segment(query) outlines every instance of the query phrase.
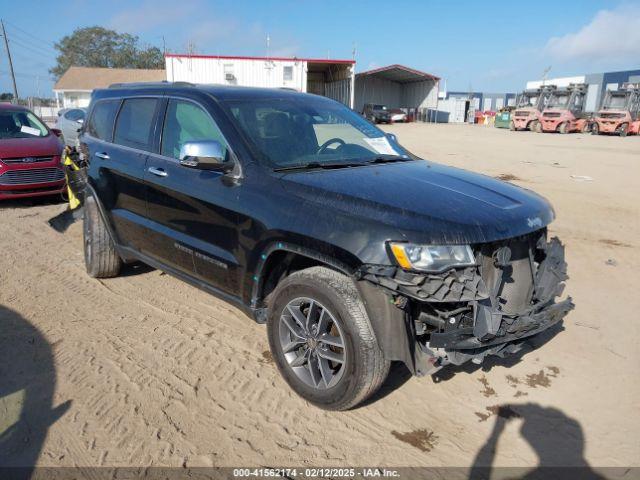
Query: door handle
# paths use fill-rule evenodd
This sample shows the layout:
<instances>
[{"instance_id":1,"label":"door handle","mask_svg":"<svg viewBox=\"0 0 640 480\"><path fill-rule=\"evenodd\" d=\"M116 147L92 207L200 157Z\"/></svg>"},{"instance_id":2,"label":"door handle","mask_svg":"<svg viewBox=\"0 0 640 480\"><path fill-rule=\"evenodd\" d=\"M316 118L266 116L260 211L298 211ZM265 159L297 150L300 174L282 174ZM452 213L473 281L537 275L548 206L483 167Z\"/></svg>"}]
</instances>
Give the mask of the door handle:
<instances>
[{"instance_id":1,"label":"door handle","mask_svg":"<svg viewBox=\"0 0 640 480\"><path fill-rule=\"evenodd\" d=\"M168 176L168 174L164 169L152 167L148 167L148 172L160 177L164 177Z\"/></svg>"},{"instance_id":2,"label":"door handle","mask_svg":"<svg viewBox=\"0 0 640 480\"><path fill-rule=\"evenodd\" d=\"M104 160L109 160L110 158L110 156L105 152L99 152L95 154L95 156Z\"/></svg>"}]
</instances>

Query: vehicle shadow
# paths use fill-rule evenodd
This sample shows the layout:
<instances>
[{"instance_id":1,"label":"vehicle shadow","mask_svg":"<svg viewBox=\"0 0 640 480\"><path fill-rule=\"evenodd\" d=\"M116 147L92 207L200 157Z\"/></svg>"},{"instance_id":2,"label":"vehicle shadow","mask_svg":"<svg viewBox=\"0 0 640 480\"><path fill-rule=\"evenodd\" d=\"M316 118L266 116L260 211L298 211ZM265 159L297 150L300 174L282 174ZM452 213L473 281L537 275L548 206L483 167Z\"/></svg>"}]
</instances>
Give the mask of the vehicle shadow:
<instances>
[{"instance_id":1,"label":"vehicle shadow","mask_svg":"<svg viewBox=\"0 0 640 480\"><path fill-rule=\"evenodd\" d=\"M579 422L553 407L543 407L534 403L518 405L501 405L497 410L493 430L487 441L477 453L470 471L469 480L491 479L493 473L499 473L501 477L505 474L509 477L529 480L548 479L566 479L597 480L605 478L593 470L584 457L585 440L583 430ZM520 433L535 452L538 458L538 465L532 468L499 468L493 467L499 439L509 421L521 421Z\"/></svg>"},{"instance_id":2,"label":"vehicle shadow","mask_svg":"<svg viewBox=\"0 0 640 480\"><path fill-rule=\"evenodd\" d=\"M122 269L118 276L121 277L126 277L139 275L151 272L155 270L155 268L144 263L140 262L134 262L132 263L124 264Z\"/></svg>"},{"instance_id":3,"label":"vehicle shadow","mask_svg":"<svg viewBox=\"0 0 640 480\"><path fill-rule=\"evenodd\" d=\"M0 201L0 210L5 209L31 208L33 207L62 204L68 201L63 198L62 194L54 194L50 195L37 197L29 197L14 199L9 199Z\"/></svg>"},{"instance_id":4,"label":"vehicle shadow","mask_svg":"<svg viewBox=\"0 0 640 480\"><path fill-rule=\"evenodd\" d=\"M469 374L481 370L486 372L495 367L502 367L509 368L519 363L525 356L551 340L559 333L564 330L562 322L560 322L533 338L525 340L521 350L513 354L501 357L495 355L487 356L481 364L475 364L471 362L467 362L462 365L447 365L431 376L433 382L438 383L452 379L456 374L465 373Z\"/></svg>"},{"instance_id":5,"label":"vehicle shadow","mask_svg":"<svg viewBox=\"0 0 640 480\"><path fill-rule=\"evenodd\" d=\"M359 408L365 407L378 401L390 394L401 387L412 378L412 374L403 362L392 362L388 377L379 389L373 395L356 407Z\"/></svg>"},{"instance_id":6,"label":"vehicle shadow","mask_svg":"<svg viewBox=\"0 0 640 480\"><path fill-rule=\"evenodd\" d=\"M0 478L29 478L39 456L50 426L69 410L71 404L69 400L53 408L53 397L55 389L56 375L52 347L40 331L18 313L0 304Z\"/></svg>"}]
</instances>

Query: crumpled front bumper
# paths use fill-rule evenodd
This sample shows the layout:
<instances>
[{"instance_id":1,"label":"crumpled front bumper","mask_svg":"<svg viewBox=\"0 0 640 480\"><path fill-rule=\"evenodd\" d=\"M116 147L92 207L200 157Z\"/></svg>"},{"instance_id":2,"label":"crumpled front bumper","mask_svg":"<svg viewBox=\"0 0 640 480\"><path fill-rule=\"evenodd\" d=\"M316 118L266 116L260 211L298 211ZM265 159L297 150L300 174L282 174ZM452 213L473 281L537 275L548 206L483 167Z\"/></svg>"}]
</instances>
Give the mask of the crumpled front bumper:
<instances>
[{"instance_id":1,"label":"crumpled front bumper","mask_svg":"<svg viewBox=\"0 0 640 480\"><path fill-rule=\"evenodd\" d=\"M532 238L530 260L532 277L528 302L514 306L507 303L504 282L508 282L512 264L494 266L495 258L484 258L500 275L496 278L481 273L482 267L474 266L438 274L424 274L405 271L394 266L364 266L361 275L362 280L376 285L385 291L396 308L403 310L408 331L408 344L416 340L410 355L405 355L405 362L409 356L414 365L407 365L417 375L432 373L448 363L460 364L470 360L480 363L487 355L513 353L520 348L524 340L536 336L557 324L575 307L570 297L560 302L554 301L564 291L564 281L568 278L563 246L556 237L546 243L546 233L542 233L539 238ZM421 331L420 322L424 318L431 326L429 331ZM430 314L430 312L454 312L452 316ZM534 253L540 261L534 261ZM398 352L392 352L398 358Z\"/></svg>"}]
</instances>

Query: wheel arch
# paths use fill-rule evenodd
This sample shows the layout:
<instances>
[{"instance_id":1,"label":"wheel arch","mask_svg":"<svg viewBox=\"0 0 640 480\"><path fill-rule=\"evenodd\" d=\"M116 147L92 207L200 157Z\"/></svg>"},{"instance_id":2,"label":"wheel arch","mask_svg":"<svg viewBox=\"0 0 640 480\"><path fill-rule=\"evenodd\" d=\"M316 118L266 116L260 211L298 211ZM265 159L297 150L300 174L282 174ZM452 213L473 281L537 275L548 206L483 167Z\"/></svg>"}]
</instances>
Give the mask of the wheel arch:
<instances>
[{"instance_id":1,"label":"wheel arch","mask_svg":"<svg viewBox=\"0 0 640 480\"><path fill-rule=\"evenodd\" d=\"M296 271L313 266L325 266L353 278L361 264L359 260L352 254L338 247L322 244L303 245L299 242L283 241L273 241L260 250L255 265L248 274L252 284L251 288L246 290L250 292L249 302L252 310L256 312L255 319L261 323L265 320L265 300L278 283L283 278Z\"/></svg>"}]
</instances>

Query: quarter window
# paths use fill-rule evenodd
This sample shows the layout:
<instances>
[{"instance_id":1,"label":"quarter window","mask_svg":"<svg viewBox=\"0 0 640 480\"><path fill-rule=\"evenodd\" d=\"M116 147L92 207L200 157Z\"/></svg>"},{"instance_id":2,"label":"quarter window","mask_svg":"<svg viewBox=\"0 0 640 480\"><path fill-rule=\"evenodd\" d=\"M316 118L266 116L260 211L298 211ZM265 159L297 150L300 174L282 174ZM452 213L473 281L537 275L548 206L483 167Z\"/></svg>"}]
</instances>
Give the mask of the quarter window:
<instances>
[{"instance_id":1,"label":"quarter window","mask_svg":"<svg viewBox=\"0 0 640 480\"><path fill-rule=\"evenodd\" d=\"M171 99L168 103L164 124L162 139L161 154L168 157L179 159L181 147L187 142L194 141L218 141L225 149L226 154L227 144L220 130L208 114L200 107L191 102Z\"/></svg>"},{"instance_id":2,"label":"quarter window","mask_svg":"<svg viewBox=\"0 0 640 480\"><path fill-rule=\"evenodd\" d=\"M153 121L158 101L159 100L152 98L125 99L117 119L114 137L114 143L142 150L152 151Z\"/></svg>"},{"instance_id":3,"label":"quarter window","mask_svg":"<svg viewBox=\"0 0 640 480\"><path fill-rule=\"evenodd\" d=\"M96 103L87 126L87 133L95 138L107 141L111 141L113 130L113 125L116 113L120 103L120 100L105 100Z\"/></svg>"}]
</instances>

